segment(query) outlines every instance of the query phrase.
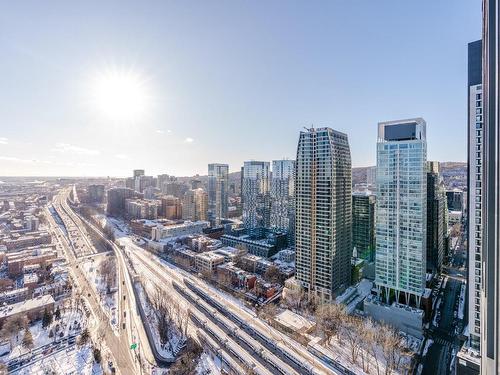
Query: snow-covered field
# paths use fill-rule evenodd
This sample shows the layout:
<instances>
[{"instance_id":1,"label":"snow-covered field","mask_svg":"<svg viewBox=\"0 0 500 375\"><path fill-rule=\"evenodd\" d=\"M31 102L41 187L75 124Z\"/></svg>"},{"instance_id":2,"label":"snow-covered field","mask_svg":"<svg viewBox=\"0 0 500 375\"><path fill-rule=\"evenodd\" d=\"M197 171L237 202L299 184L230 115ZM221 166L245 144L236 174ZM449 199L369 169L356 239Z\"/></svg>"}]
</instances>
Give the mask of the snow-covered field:
<instances>
[{"instance_id":1,"label":"snow-covered field","mask_svg":"<svg viewBox=\"0 0 500 375\"><path fill-rule=\"evenodd\" d=\"M101 256L95 256L95 257L87 259L82 265L87 278L90 282L93 288L100 297L101 304L109 318L112 325L116 330L118 327L118 320L116 316L116 309L118 302L118 296L115 291L108 294L106 283L99 272L100 263L106 258Z\"/></svg>"},{"instance_id":2,"label":"snow-covered field","mask_svg":"<svg viewBox=\"0 0 500 375\"><path fill-rule=\"evenodd\" d=\"M20 370L15 374L24 375L44 375L53 373L58 374L99 375L103 374L101 366L95 363L94 363L92 350L89 344L78 348L75 344L72 348L58 352L50 356L44 358L35 363Z\"/></svg>"}]
</instances>

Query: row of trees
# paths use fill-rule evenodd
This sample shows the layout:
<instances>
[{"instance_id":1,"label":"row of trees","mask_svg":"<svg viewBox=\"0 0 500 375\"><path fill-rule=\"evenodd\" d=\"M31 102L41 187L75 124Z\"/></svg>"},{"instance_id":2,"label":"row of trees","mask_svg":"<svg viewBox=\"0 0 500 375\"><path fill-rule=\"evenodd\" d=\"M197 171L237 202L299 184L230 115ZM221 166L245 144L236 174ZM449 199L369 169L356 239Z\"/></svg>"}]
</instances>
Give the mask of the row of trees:
<instances>
[{"instance_id":1,"label":"row of trees","mask_svg":"<svg viewBox=\"0 0 500 375\"><path fill-rule=\"evenodd\" d=\"M186 313L176 300L163 289L158 286L156 286L150 297L150 303L154 311L157 327L159 334L160 342L163 347L169 344L169 351L173 350L171 339L176 333L183 338L187 338L187 331L189 319L189 309Z\"/></svg>"},{"instance_id":2,"label":"row of trees","mask_svg":"<svg viewBox=\"0 0 500 375\"><path fill-rule=\"evenodd\" d=\"M102 278L106 285L107 290L108 294L112 288L116 287L117 275L116 260L114 256L108 256L100 263L99 268L99 272Z\"/></svg>"},{"instance_id":3,"label":"row of trees","mask_svg":"<svg viewBox=\"0 0 500 375\"><path fill-rule=\"evenodd\" d=\"M399 373L409 365L408 359L413 355L406 347L405 339L398 332L388 325L378 323L369 318L361 318L347 313L343 305L334 303L319 306L316 312L317 333L323 336L327 345L331 345L333 340L337 339L340 346L344 346L349 349L351 362L360 366L364 372L369 373L374 369L378 375L382 375L382 369L385 368L384 373L388 375L394 372Z\"/></svg>"}]
</instances>

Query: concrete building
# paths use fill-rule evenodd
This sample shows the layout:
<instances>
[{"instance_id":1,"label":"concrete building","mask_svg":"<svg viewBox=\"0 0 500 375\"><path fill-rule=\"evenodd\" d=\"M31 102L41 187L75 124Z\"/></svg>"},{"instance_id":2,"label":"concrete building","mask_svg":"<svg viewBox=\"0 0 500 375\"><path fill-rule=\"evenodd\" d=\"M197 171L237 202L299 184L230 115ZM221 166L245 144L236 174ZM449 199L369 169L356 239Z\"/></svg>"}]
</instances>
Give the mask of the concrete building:
<instances>
[{"instance_id":1,"label":"concrete building","mask_svg":"<svg viewBox=\"0 0 500 375\"><path fill-rule=\"evenodd\" d=\"M156 200L134 199L125 199L125 214L127 218L132 219L143 219L154 220L158 218L158 214L160 207L160 202Z\"/></svg>"},{"instance_id":2,"label":"concrete building","mask_svg":"<svg viewBox=\"0 0 500 375\"><path fill-rule=\"evenodd\" d=\"M295 160L274 160L272 163L272 172L270 196L271 196L271 204L270 223L271 229L286 232L288 235L289 241L292 245L295 238L295 216L294 193L294 178Z\"/></svg>"},{"instance_id":3,"label":"concrete building","mask_svg":"<svg viewBox=\"0 0 500 375\"><path fill-rule=\"evenodd\" d=\"M484 210L482 199L484 180L483 174L484 148L483 98L482 77L482 41L480 40L468 44L468 84L467 88L468 98L468 205L467 213L468 233L468 309L467 313L469 337L469 345L471 349L479 352L481 331L481 300L480 296L482 279L483 214ZM450 211L450 223L461 222L462 216L457 212L453 214Z\"/></svg>"},{"instance_id":4,"label":"concrete building","mask_svg":"<svg viewBox=\"0 0 500 375\"><path fill-rule=\"evenodd\" d=\"M483 277L481 295L481 349L481 374L486 375L500 374L500 271L500 185L500 170L499 166L500 154L500 91L499 74L500 70L499 57L500 4L498 0L483 0L483 44L482 49L483 77L482 81L483 89L483 101L484 149L482 173L484 178L481 190L482 195L480 203L483 210L483 218L482 227L483 237L480 242L482 246Z\"/></svg>"},{"instance_id":5,"label":"concrete building","mask_svg":"<svg viewBox=\"0 0 500 375\"><path fill-rule=\"evenodd\" d=\"M439 173L439 163L435 161L428 161L427 182L427 264L426 268L429 273L440 273L446 253L448 231L447 224L447 203L444 186Z\"/></svg>"},{"instance_id":6,"label":"concrete building","mask_svg":"<svg viewBox=\"0 0 500 375\"><path fill-rule=\"evenodd\" d=\"M243 169L243 184L242 188L243 208L243 225L249 235L260 237L262 230L270 227L271 200L270 199L270 163L261 161L245 161Z\"/></svg>"},{"instance_id":7,"label":"concrete building","mask_svg":"<svg viewBox=\"0 0 500 375\"><path fill-rule=\"evenodd\" d=\"M353 247L356 251L358 258L371 262L375 261L375 205L376 197L368 191L363 192L354 192L352 195L352 235Z\"/></svg>"},{"instance_id":8,"label":"concrete building","mask_svg":"<svg viewBox=\"0 0 500 375\"><path fill-rule=\"evenodd\" d=\"M177 220L182 218L182 204L180 199L172 195L168 195L161 198L161 213L164 218L171 220Z\"/></svg>"},{"instance_id":9,"label":"concrete building","mask_svg":"<svg viewBox=\"0 0 500 375\"><path fill-rule=\"evenodd\" d=\"M107 213L112 216L117 215L123 215L125 212L125 205L126 199L137 198L141 197L141 195L132 189L128 188L113 188L108 190L107 195Z\"/></svg>"},{"instance_id":10,"label":"concrete building","mask_svg":"<svg viewBox=\"0 0 500 375\"><path fill-rule=\"evenodd\" d=\"M103 203L105 198L105 189L104 185L100 184L94 184L88 186L88 198L91 204L92 203Z\"/></svg>"},{"instance_id":11,"label":"concrete building","mask_svg":"<svg viewBox=\"0 0 500 375\"><path fill-rule=\"evenodd\" d=\"M377 149L377 194L376 217L376 283L379 294L389 304L391 295L395 295L396 301L419 307L424 290L426 277L427 209L426 205L427 191L426 161L427 163L426 124L422 118L379 123Z\"/></svg>"},{"instance_id":12,"label":"concrete building","mask_svg":"<svg viewBox=\"0 0 500 375\"><path fill-rule=\"evenodd\" d=\"M0 325L7 319L11 317L18 316L26 316L30 321L41 318L46 308L49 312L53 312L55 303L54 298L50 295L45 295L43 296L27 300L10 305L0 307Z\"/></svg>"},{"instance_id":13,"label":"concrete building","mask_svg":"<svg viewBox=\"0 0 500 375\"><path fill-rule=\"evenodd\" d=\"M464 211L464 193L462 190L458 189L452 189L454 190L450 190L446 191L446 195L448 208L451 211Z\"/></svg>"},{"instance_id":14,"label":"concrete building","mask_svg":"<svg viewBox=\"0 0 500 375\"><path fill-rule=\"evenodd\" d=\"M329 128L312 128L301 132L298 142L295 175L296 231L296 279L308 292L318 294L322 299L331 300L336 294L349 286L351 273L352 237L351 229L352 221L352 190L351 157L347 135Z\"/></svg>"},{"instance_id":15,"label":"concrete building","mask_svg":"<svg viewBox=\"0 0 500 375\"><path fill-rule=\"evenodd\" d=\"M183 197L182 208L182 216L184 220L199 221L199 220L206 221L208 218L208 195L202 188L187 190Z\"/></svg>"},{"instance_id":16,"label":"concrete building","mask_svg":"<svg viewBox=\"0 0 500 375\"><path fill-rule=\"evenodd\" d=\"M155 241L159 241L166 238L192 235L199 234L203 234L203 229L208 228L209 223L205 221L191 222L187 221L181 224L163 225L159 225L152 229L152 239Z\"/></svg>"},{"instance_id":17,"label":"concrete building","mask_svg":"<svg viewBox=\"0 0 500 375\"><path fill-rule=\"evenodd\" d=\"M198 271L203 274L208 274L212 275L215 271L217 267L225 262L224 256L217 254L213 252L206 252L204 253L196 254L195 259L195 266Z\"/></svg>"},{"instance_id":18,"label":"concrete building","mask_svg":"<svg viewBox=\"0 0 500 375\"><path fill-rule=\"evenodd\" d=\"M220 225L221 220L227 218L228 214L228 182L229 166L226 164L211 163L213 164L208 164L208 216L211 226L216 226Z\"/></svg>"}]
</instances>

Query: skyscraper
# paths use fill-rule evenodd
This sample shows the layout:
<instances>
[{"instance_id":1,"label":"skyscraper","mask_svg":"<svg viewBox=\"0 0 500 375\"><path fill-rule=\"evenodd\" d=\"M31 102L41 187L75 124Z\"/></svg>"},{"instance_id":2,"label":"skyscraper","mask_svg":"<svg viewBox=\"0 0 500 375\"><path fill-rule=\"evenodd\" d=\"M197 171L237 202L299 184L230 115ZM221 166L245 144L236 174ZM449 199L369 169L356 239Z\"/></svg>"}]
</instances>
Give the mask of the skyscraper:
<instances>
[{"instance_id":1,"label":"skyscraper","mask_svg":"<svg viewBox=\"0 0 500 375\"><path fill-rule=\"evenodd\" d=\"M300 132L295 169L296 236L295 242L296 252L296 279L306 290L317 295L324 300L330 300L340 291L350 284L352 245L351 223L352 205L352 187L351 158L347 135L329 128L312 128Z\"/></svg>"},{"instance_id":2,"label":"skyscraper","mask_svg":"<svg viewBox=\"0 0 500 375\"><path fill-rule=\"evenodd\" d=\"M289 242L294 242L295 219L294 206L294 178L295 160L273 160L272 165L271 192L271 216L270 220L271 228L277 230L288 232Z\"/></svg>"},{"instance_id":3,"label":"skyscraper","mask_svg":"<svg viewBox=\"0 0 500 375\"><path fill-rule=\"evenodd\" d=\"M187 190L184 195L182 209L182 215L183 219L194 221L206 221L207 219L208 197L207 193L201 188Z\"/></svg>"},{"instance_id":4,"label":"skyscraper","mask_svg":"<svg viewBox=\"0 0 500 375\"><path fill-rule=\"evenodd\" d=\"M481 255L482 251L482 218L483 214L482 199L483 172L482 168L484 148L483 125L482 59L481 57L483 41L479 40L468 44L468 83L467 87L468 95L468 207L468 265L468 319L471 347L478 350L480 346L480 313L481 309L480 296L482 277ZM459 208L460 204L454 202L462 203L462 196L455 197L458 193L451 192L453 207Z\"/></svg>"},{"instance_id":5,"label":"skyscraper","mask_svg":"<svg viewBox=\"0 0 500 375\"><path fill-rule=\"evenodd\" d=\"M228 173L229 168L227 164L218 164L214 163L208 165L208 218L212 226L219 225L222 218L227 218L228 208Z\"/></svg>"},{"instance_id":6,"label":"skyscraper","mask_svg":"<svg viewBox=\"0 0 500 375\"><path fill-rule=\"evenodd\" d=\"M352 196L352 225L353 249L355 248L357 253L357 257L373 263L375 255L375 196L368 192L354 192Z\"/></svg>"},{"instance_id":7,"label":"skyscraper","mask_svg":"<svg viewBox=\"0 0 500 375\"><path fill-rule=\"evenodd\" d=\"M500 235L500 206L499 187L500 177L499 162L500 158L499 125L500 116L499 105L500 96L499 89L499 73L500 67L498 58L499 50L500 10L499 0L483 0L483 42L482 51L483 77L482 81L483 89L484 143L483 172L482 197L480 203L483 213L483 236L482 240L483 284L484 288L481 293L481 362L481 373L485 375L491 375L500 373L500 280L500 251L499 247Z\"/></svg>"},{"instance_id":8,"label":"skyscraper","mask_svg":"<svg viewBox=\"0 0 500 375\"><path fill-rule=\"evenodd\" d=\"M446 244L447 231L446 218L447 211L446 196L439 172L439 163L435 161L429 161L427 175L427 257L427 271L435 273L440 272L443 262L446 250L445 248Z\"/></svg>"},{"instance_id":9,"label":"skyscraper","mask_svg":"<svg viewBox=\"0 0 500 375\"><path fill-rule=\"evenodd\" d=\"M376 284L380 294L388 303L393 292L398 301L403 300L408 304L415 304L418 308L425 287L427 214L426 205L427 187L426 164L426 123L422 118L378 123L377 159L377 194L376 217Z\"/></svg>"},{"instance_id":10,"label":"skyscraper","mask_svg":"<svg viewBox=\"0 0 500 375\"><path fill-rule=\"evenodd\" d=\"M243 184L242 188L243 206L243 224L248 234L258 236L260 235L262 229L269 228L270 224L270 163L261 161L245 161L243 169Z\"/></svg>"}]
</instances>

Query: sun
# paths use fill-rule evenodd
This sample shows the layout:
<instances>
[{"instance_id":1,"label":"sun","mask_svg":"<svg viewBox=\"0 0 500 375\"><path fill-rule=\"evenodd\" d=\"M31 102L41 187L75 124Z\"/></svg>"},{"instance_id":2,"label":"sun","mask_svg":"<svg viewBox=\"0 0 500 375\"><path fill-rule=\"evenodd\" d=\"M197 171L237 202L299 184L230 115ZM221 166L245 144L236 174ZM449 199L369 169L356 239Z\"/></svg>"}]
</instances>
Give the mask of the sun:
<instances>
[{"instance_id":1,"label":"sun","mask_svg":"<svg viewBox=\"0 0 500 375\"><path fill-rule=\"evenodd\" d=\"M137 121L143 116L147 114L151 102L146 85L146 80L139 74L129 70L114 68L106 71L98 73L92 80L90 87L90 93L92 105L100 114L111 120L122 121Z\"/></svg>"}]
</instances>

